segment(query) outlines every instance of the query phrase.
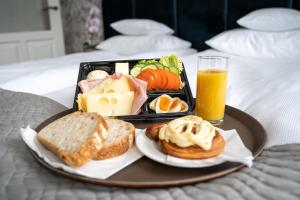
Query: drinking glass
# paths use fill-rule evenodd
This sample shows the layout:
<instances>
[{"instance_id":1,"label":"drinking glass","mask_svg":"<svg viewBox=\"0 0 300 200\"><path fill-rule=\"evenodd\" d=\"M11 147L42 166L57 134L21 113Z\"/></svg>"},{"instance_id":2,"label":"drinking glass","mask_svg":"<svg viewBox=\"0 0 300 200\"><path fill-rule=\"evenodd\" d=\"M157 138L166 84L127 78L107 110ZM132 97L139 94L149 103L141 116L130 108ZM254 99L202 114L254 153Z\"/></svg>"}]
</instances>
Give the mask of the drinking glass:
<instances>
[{"instance_id":1,"label":"drinking glass","mask_svg":"<svg viewBox=\"0 0 300 200\"><path fill-rule=\"evenodd\" d=\"M225 108L226 93L227 73L228 58L220 56L198 56L197 77L197 81L196 104L196 115L199 116L215 125L218 125L223 123Z\"/></svg>"}]
</instances>

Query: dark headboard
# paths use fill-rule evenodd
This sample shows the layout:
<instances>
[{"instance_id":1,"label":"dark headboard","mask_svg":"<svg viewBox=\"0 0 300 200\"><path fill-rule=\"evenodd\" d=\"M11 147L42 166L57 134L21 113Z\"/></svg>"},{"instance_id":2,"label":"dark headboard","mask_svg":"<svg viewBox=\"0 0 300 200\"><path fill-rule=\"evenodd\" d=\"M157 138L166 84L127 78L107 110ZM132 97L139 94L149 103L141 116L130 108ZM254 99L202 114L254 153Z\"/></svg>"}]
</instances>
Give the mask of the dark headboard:
<instances>
[{"instance_id":1,"label":"dark headboard","mask_svg":"<svg viewBox=\"0 0 300 200\"><path fill-rule=\"evenodd\" d=\"M273 7L286 7L300 9L300 0L103 0L103 7L104 29L105 39L117 34L119 34L108 25L111 23L121 19L130 18L146 18L155 20L166 24L175 30L175 35L188 41L192 42L192 47L201 50L208 49L204 42L204 41L225 30L234 28L238 26L236 22L237 19L252 11L260 8Z\"/></svg>"}]
</instances>

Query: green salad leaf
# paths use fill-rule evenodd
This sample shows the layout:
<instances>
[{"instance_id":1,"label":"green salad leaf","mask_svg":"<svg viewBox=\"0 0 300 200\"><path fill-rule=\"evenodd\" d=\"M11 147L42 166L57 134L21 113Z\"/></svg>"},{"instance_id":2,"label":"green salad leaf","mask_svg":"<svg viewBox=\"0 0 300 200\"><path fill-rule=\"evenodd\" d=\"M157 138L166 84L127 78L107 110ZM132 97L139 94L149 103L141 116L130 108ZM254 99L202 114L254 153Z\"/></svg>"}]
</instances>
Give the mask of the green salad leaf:
<instances>
[{"instance_id":1,"label":"green salad leaf","mask_svg":"<svg viewBox=\"0 0 300 200\"><path fill-rule=\"evenodd\" d=\"M152 69L162 69L173 72L179 75L180 75L183 69L183 67L181 59L177 56L173 54L169 55L171 56L162 56L159 61L153 59L147 60L141 60L131 69L130 74L135 77L138 76L139 73L145 69L151 68Z\"/></svg>"},{"instance_id":2,"label":"green salad leaf","mask_svg":"<svg viewBox=\"0 0 300 200\"><path fill-rule=\"evenodd\" d=\"M180 73L182 72L183 68L181 59L177 56L173 54L169 55L171 56L162 56L159 61L161 64L167 67L174 67L178 69Z\"/></svg>"}]
</instances>

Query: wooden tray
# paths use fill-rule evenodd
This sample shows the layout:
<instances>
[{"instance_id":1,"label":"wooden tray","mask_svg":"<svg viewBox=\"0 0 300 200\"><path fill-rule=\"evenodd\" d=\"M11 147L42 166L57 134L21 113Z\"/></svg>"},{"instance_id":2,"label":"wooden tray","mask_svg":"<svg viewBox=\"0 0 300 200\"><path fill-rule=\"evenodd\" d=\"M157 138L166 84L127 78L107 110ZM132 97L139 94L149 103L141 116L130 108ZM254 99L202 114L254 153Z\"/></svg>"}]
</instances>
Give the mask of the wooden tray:
<instances>
[{"instance_id":1,"label":"wooden tray","mask_svg":"<svg viewBox=\"0 0 300 200\"><path fill-rule=\"evenodd\" d=\"M216 166L204 168L195 168L193 169L173 167L161 164L144 157L125 168L107 179L95 179L69 173L62 170L54 168L45 162L35 153L31 151L35 159L45 167L54 172L76 180L82 181L90 183L103 185L136 188L159 188L192 184L220 177L242 168L245 165L238 163L226 162ZM262 152L266 139L266 134L264 129L259 122L249 115L235 108L226 105L225 119L224 124L219 127L225 130L232 129L236 129L238 132L244 143L252 152L254 157L256 157ZM71 112L71 110L67 110L48 119L42 123L35 129L37 132L45 126L55 120ZM134 124L138 128L144 128L152 122L141 123L141 121Z\"/></svg>"}]
</instances>

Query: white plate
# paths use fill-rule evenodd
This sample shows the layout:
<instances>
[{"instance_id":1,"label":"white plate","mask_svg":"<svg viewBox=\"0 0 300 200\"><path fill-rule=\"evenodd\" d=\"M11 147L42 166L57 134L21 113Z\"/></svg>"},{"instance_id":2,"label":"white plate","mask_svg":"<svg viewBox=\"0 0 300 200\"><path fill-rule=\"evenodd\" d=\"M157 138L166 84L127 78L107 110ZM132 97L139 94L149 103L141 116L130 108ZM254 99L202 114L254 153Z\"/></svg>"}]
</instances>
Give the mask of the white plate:
<instances>
[{"instance_id":1,"label":"white plate","mask_svg":"<svg viewBox=\"0 0 300 200\"><path fill-rule=\"evenodd\" d=\"M226 161L224 158L217 157L201 160L193 160L183 159L168 155L164 153L163 152L158 143L150 139L144 134L139 134L136 138L136 145L141 152L146 156L151 159L157 162L167 165L186 168L201 168L208 167L220 164Z\"/></svg>"}]
</instances>

